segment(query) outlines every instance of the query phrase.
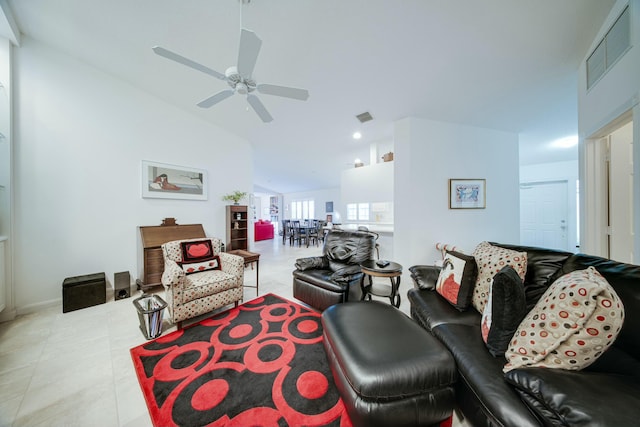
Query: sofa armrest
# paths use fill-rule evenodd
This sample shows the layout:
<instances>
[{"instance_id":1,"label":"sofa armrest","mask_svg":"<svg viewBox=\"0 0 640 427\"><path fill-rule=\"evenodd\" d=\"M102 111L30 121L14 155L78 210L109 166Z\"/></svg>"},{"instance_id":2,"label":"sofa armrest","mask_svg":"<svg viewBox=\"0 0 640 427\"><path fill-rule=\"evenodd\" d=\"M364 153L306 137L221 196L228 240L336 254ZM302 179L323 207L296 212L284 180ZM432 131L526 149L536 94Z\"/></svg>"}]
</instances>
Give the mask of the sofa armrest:
<instances>
[{"instance_id":1,"label":"sofa armrest","mask_svg":"<svg viewBox=\"0 0 640 427\"><path fill-rule=\"evenodd\" d=\"M311 269L329 269L329 263L327 258L323 256L317 256L315 257L311 257L301 258L296 260L295 265L298 270L303 271Z\"/></svg>"},{"instance_id":2,"label":"sofa armrest","mask_svg":"<svg viewBox=\"0 0 640 427\"><path fill-rule=\"evenodd\" d=\"M244 258L240 256L231 254L225 252L221 252L218 254L220 258L221 270L232 275L237 276L244 277Z\"/></svg>"},{"instance_id":3,"label":"sofa armrest","mask_svg":"<svg viewBox=\"0 0 640 427\"><path fill-rule=\"evenodd\" d=\"M161 281L164 287L174 287L180 285L183 281L184 276L185 278L185 272L175 261L165 258L164 263L164 270L161 279Z\"/></svg>"},{"instance_id":4,"label":"sofa armrest","mask_svg":"<svg viewBox=\"0 0 640 427\"><path fill-rule=\"evenodd\" d=\"M603 373L544 368L517 368L505 374L506 381L515 387L529 407L539 416L554 425L562 425L573 426L580 425L601 426L636 425L640 416L640 385L633 377Z\"/></svg>"},{"instance_id":5,"label":"sofa armrest","mask_svg":"<svg viewBox=\"0 0 640 427\"><path fill-rule=\"evenodd\" d=\"M409 268L410 273L412 278L414 282L414 287L425 290L430 290L434 289L441 270L441 267L429 265L416 265Z\"/></svg>"}]
</instances>

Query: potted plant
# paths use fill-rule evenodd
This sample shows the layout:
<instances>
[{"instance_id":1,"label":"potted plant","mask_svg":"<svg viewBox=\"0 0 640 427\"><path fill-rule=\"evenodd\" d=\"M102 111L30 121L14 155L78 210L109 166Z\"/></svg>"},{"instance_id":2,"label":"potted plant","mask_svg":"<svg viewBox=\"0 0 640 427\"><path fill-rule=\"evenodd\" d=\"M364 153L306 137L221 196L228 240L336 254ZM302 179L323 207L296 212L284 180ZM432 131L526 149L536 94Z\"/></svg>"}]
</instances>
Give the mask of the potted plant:
<instances>
[{"instance_id":1,"label":"potted plant","mask_svg":"<svg viewBox=\"0 0 640 427\"><path fill-rule=\"evenodd\" d=\"M223 201L233 201L234 205L238 205L240 200L241 200L247 196L247 194L248 193L237 190L233 192L225 195L222 198Z\"/></svg>"}]
</instances>

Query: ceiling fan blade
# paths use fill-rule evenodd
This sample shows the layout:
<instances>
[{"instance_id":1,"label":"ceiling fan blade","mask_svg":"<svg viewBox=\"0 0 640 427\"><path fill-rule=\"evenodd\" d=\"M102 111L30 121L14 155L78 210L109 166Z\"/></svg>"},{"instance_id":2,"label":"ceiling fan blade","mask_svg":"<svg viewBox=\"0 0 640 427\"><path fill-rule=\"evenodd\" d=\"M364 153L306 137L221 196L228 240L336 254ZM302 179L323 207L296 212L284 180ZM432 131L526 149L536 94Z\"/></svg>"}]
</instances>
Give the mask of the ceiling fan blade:
<instances>
[{"instance_id":1,"label":"ceiling fan blade","mask_svg":"<svg viewBox=\"0 0 640 427\"><path fill-rule=\"evenodd\" d=\"M187 58L180 55L167 49L163 48L159 46L155 46L151 49L158 55L174 61L201 72L205 73L222 80L225 80L225 75L221 73Z\"/></svg>"},{"instance_id":2,"label":"ceiling fan blade","mask_svg":"<svg viewBox=\"0 0 640 427\"><path fill-rule=\"evenodd\" d=\"M273 119L262 103L259 98L251 94L247 96L247 101L262 120L262 121L266 123L272 121Z\"/></svg>"},{"instance_id":3,"label":"ceiling fan blade","mask_svg":"<svg viewBox=\"0 0 640 427\"><path fill-rule=\"evenodd\" d=\"M307 100L309 96L308 90L289 87L267 84L257 84L257 90L261 93L273 95L295 99L300 100Z\"/></svg>"},{"instance_id":4,"label":"ceiling fan blade","mask_svg":"<svg viewBox=\"0 0 640 427\"><path fill-rule=\"evenodd\" d=\"M202 108L208 108L228 98L234 94L234 90L228 89L217 93L199 102L197 105Z\"/></svg>"},{"instance_id":5,"label":"ceiling fan blade","mask_svg":"<svg viewBox=\"0 0 640 427\"><path fill-rule=\"evenodd\" d=\"M249 79L252 75L262 43L261 39L252 31L244 29L242 28L240 41L237 68L238 72L244 77Z\"/></svg>"}]
</instances>

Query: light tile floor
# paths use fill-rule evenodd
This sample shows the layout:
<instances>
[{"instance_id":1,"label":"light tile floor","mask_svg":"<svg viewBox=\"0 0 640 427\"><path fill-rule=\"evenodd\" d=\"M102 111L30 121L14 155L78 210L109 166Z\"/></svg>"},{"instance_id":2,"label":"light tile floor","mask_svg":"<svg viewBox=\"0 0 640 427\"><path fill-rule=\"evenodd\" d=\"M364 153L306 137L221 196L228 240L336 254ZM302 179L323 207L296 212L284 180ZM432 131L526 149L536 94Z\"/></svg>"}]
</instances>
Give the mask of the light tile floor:
<instances>
[{"instance_id":1,"label":"light tile floor","mask_svg":"<svg viewBox=\"0 0 640 427\"><path fill-rule=\"evenodd\" d=\"M37 313L20 316L14 320L0 324L0 426L152 426L128 350L147 341L140 330L136 310L131 301L142 293L132 288L132 297L114 302L112 295L108 296L107 303L63 314L61 305L52 306ZM292 300L292 272L296 258L322 254L319 247L292 247L277 239L256 242L251 250L260 253L259 286L260 294L273 293ZM255 285L255 270L245 269L245 285ZM256 297L256 288L245 288L245 302ZM406 290L408 285L405 280L402 293L403 301L401 308L407 314ZM163 327L163 335L172 331L176 328L165 320ZM154 291L163 296L162 287Z\"/></svg>"}]
</instances>

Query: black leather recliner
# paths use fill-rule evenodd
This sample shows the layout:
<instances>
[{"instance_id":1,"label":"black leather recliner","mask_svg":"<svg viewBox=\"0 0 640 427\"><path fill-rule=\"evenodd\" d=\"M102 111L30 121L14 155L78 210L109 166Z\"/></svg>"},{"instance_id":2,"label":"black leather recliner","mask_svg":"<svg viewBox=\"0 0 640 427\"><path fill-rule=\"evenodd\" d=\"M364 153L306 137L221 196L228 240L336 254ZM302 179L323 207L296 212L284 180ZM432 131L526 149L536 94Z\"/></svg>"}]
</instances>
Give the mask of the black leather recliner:
<instances>
[{"instance_id":1,"label":"black leather recliner","mask_svg":"<svg viewBox=\"0 0 640 427\"><path fill-rule=\"evenodd\" d=\"M350 300L360 300L361 296L360 281L362 276L360 265L363 261L374 259L376 237L373 233L361 231L331 230L326 236L322 256L302 258L296 260L296 269L293 273L293 296L311 306L321 311L332 305Z\"/></svg>"}]
</instances>

